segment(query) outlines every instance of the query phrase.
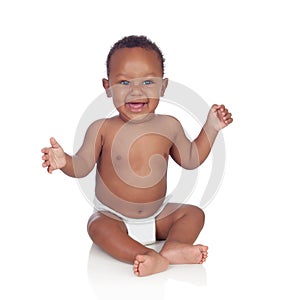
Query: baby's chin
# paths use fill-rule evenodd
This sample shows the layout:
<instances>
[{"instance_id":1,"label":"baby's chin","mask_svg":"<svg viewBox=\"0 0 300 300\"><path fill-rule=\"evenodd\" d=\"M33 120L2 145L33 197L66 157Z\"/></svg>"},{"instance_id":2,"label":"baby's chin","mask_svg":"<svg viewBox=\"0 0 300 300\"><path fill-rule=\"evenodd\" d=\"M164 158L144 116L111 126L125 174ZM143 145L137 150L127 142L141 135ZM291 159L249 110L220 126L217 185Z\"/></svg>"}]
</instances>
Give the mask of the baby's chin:
<instances>
[{"instance_id":1,"label":"baby's chin","mask_svg":"<svg viewBox=\"0 0 300 300\"><path fill-rule=\"evenodd\" d=\"M135 123L141 123L146 122L150 120L154 117L155 114L151 112L152 113L146 112L148 113L134 113L126 114L120 113L119 115L122 120L126 122Z\"/></svg>"}]
</instances>

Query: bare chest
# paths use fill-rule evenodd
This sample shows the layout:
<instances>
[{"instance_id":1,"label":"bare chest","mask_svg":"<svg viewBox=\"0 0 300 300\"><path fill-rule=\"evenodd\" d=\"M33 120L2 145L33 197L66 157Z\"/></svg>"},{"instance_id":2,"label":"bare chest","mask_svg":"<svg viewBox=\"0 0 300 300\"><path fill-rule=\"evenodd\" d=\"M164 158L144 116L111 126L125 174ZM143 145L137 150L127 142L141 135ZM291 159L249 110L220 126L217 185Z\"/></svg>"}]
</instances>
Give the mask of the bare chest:
<instances>
[{"instance_id":1,"label":"bare chest","mask_svg":"<svg viewBox=\"0 0 300 300\"><path fill-rule=\"evenodd\" d=\"M169 154L172 143L167 137L159 134L150 132L144 133L136 131L132 132L128 131L124 131L116 134L103 145L102 168L105 164L112 167L117 177L127 184L137 188L147 188L152 187L161 182L166 175Z\"/></svg>"}]
</instances>

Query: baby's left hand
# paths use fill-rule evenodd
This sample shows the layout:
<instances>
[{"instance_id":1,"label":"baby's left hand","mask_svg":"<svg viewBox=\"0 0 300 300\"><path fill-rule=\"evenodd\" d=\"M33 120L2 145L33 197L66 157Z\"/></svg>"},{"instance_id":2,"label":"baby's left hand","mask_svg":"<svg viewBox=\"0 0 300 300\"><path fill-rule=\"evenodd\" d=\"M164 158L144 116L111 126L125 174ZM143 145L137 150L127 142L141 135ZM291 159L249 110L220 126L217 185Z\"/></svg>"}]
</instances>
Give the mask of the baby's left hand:
<instances>
[{"instance_id":1,"label":"baby's left hand","mask_svg":"<svg viewBox=\"0 0 300 300\"><path fill-rule=\"evenodd\" d=\"M212 106L209 112L207 120L207 124L211 126L216 130L218 131L229 125L229 124L233 122L232 115L224 105L216 105L216 104Z\"/></svg>"}]
</instances>

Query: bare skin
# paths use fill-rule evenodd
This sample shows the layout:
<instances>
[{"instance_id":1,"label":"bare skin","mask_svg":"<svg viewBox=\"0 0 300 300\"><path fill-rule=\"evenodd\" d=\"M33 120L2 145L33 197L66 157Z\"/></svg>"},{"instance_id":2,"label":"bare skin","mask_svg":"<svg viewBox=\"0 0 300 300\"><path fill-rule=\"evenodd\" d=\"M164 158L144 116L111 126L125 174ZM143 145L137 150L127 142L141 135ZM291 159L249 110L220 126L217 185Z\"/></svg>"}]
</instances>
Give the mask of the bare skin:
<instances>
[{"instance_id":1,"label":"bare skin","mask_svg":"<svg viewBox=\"0 0 300 300\"><path fill-rule=\"evenodd\" d=\"M167 239L159 254L163 257L166 258L169 264L202 264L206 259L208 255L207 251L209 247L199 244L194 246L193 243L199 234L204 224L204 212L198 208L188 205L183 205L175 210L174 209L178 204L169 204L156 223L157 229L157 238L162 240ZM153 257L146 253L145 255L138 255L134 261L133 269L135 274L139 276L149 275L147 270L151 270L150 266L155 264L156 261L159 265L159 259L155 260L156 257ZM195 226L186 226L190 222ZM169 211L174 211L173 214Z\"/></svg>"},{"instance_id":2,"label":"bare skin","mask_svg":"<svg viewBox=\"0 0 300 300\"><path fill-rule=\"evenodd\" d=\"M142 255L137 255L134 261L133 268L134 273L138 276L144 276L149 275L160 272L166 270L169 264L201 264L205 262L208 255L207 254L208 247L203 245L194 245L186 244L175 242L173 243L171 242L168 244L169 250L165 249L164 253L159 255L158 256L156 252Z\"/></svg>"},{"instance_id":3,"label":"bare skin","mask_svg":"<svg viewBox=\"0 0 300 300\"><path fill-rule=\"evenodd\" d=\"M102 203L130 218L145 218L154 214L164 201L167 185L167 168L169 156L182 167L189 169L196 168L207 158L218 132L232 122L231 113L222 105L213 105L208 114L207 121L196 139L192 142L187 138L179 121L170 116L155 114L155 110L167 86L167 79L162 78L161 64L155 52L138 48L126 48L118 50L112 55L109 78L102 81L108 96L112 98L120 115L111 118L95 121L88 129L82 145L78 152L72 156L66 153L54 138L49 139L51 146L42 149L43 166L51 173L58 168L71 177L85 177L97 164L96 186L95 195ZM204 225L204 213L199 207L188 205L180 205L169 203L156 219L156 239L167 240L159 253L134 240L128 235L125 224L119 219L106 213L95 212L88 222L88 231L93 242L115 258L133 264L133 273L139 276L146 276L166 270L170 264L201 264L206 260L208 247L203 245L193 245Z\"/></svg>"}]
</instances>

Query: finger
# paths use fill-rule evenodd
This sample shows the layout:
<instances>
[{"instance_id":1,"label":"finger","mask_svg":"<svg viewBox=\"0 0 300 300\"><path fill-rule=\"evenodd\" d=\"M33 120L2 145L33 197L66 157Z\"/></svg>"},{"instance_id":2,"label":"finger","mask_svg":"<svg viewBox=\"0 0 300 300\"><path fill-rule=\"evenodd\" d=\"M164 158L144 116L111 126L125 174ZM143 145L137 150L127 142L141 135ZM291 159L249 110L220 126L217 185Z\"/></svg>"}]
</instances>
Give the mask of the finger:
<instances>
[{"instance_id":1,"label":"finger","mask_svg":"<svg viewBox=\"0 0 300 300\"><path fill-rule=\"evenodd\" d=\"M229 118L224 121L226 125L228 125L233 122L233 119L231 117Z\"/></svg>"},{"instance_id":2,"label":"finger","mask_svg":"<svg viewBox=\"0 0 300 300\"><path fill-rule=\"evenodd\" d=\"M46 154L47 153L49 152L49 148L48 147L44 147L46 148L41 149L41 152Z\"/></svg>"},{"instance_id":3,"label":"finger","mask_svg":"<svg viewBox=\"0 0 300 300\"><path fill-rule=\"evenodd\" d=\"M226 125L228 125L232 123L233 121L233 119L231 118L225 121Z\"/></svg>"},{"instance_id":4,"label":"finger","mask_svg":"<svg viewBox=\"0 0 300 300\"><path fill-rule=\"evenodd\" d=\"M223 118L224 121L231 119L231 113L228 113L224 115Z\"/></svg>"},{"instance_id":5,"label":"finger","mask_svg":"<svg viewBox=\"0 0 300 300\"><path fill-rule=\"evenodd\" d=\"M224 118L229 118L233 115L231 113L227 111L224 115Z\"/></svg>"},{"instance_id":6,"label":"finger","mask_svg":"<svg viewBox=\"0 0 300 300\"><path fill-rule=\"evenodd\" d=\"M220 107L220 105L214 104L215 105L212 105L211 110L213 113L214 111L214 113L218 111Z\"/></svg>"},{"instance_id":7,"label":"finger","mask_svg":"<svg viewBox=\"0 0 300 300\"><path fill-rule=\"evenodd\" d=\"M222 113L223 117L224 116L228 114L228 109L224 108L223 110L220 109Z\"/></svg>"},{"instance_id":8,"label":"finger","mask_svg":"<svg viewBox=\"0 0 300 300\"><path fill-rule=\"evenodd\" d=\"M47 167L50 166L50 162L48 161L44 161L42 164L43 167Z\"/></svg>"},{"instance_id":9,"label":"finger","mask_svg":"<svg viewBox=\"0 0 300 300\"><path fill-rule=\"evenodd\" d=\"M219 105L215 104L214 106L215 108L218 112L222 112L223 113L225 109L225 106L223 104Z\"/></svg>"},{"instance_id":10,"label":"finger","mask_svg":"<svg viewBox=\"0 0 300 300\"><path fill-rule=\"evenodd\" d=\"M215 104L213 108L213 111L215 114L216 112L218 117L221 121L223 117L228 111L225 107L224 105L217 105Z\"/></svg>"},{"instance_id":11,"label":"finger","mask_svg":"<svg viewBox=\"0 0 300 300\"><path fill-rule=\"evenodd\" d=\"M60 148L60 146L58 142L57 142L55 138L51 137L50 139L50 143L53 148Z\"/></svg>"},{"instance_id":12,"label":"finger","mask_svg":"<svg viewBox=\"0 0 300 300\"><path fill-rule=\"evenodd\" d=\"M217 110L217 115L220 121L224 120L224 112L220 111L222 110L220 109Z\"/></svg>"},{"instance_id":13,"label":"finger","mask_svg":"<svg viewBox=\"0 0 300 300\"><path fill-rule=\"evenodd\" d=\"M226 111L225 110L225 106L223 104L218 106L220 107L218 109L222 112Z\"/></svg>"},{"instance_id":14,"label":"finger","mask_svg":"<svg viewBox=\"0 0 300 300\"><path fill-rule=\"evenodd\" d=\"M211 109L215 112L216 111L218 110L222 112L222 113L224 112L228 112L228 109L224 106L226 105L221 104L221 105L214 104Z\"/></svg>"},{"instance_id":15,"label":"finger","mask_svg":"<svg viewBox=\"0 0 300 300\"><path fill-rule=\"evenodd\" d=\"M47 170L49 174L52 174L53 168L50 166L52 165L48 166Z\"/></svg>"},{"instance_id":16,"label":"finger","mask_svg":"<svg viewBox=\"0 0 300 300\"><path fill-rule=\"evenodd\" d=\"M49 159L49 155L48 154L44 154L42 157L42 161L43 160L45 161Z\"/></svg>"}]
</instances>

